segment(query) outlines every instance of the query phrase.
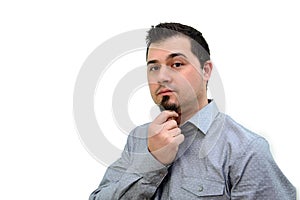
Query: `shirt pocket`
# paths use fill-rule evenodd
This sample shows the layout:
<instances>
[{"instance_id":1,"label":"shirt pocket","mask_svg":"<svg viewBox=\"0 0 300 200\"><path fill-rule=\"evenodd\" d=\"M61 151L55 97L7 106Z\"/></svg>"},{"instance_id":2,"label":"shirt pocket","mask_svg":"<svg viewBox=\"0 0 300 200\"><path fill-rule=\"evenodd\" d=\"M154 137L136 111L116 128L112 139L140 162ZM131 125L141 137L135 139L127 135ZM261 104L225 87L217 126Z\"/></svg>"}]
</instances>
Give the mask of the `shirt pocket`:
<instances>
[{"instance_id":1,"label":"shirt pocket","mask_svg":"<svg viewBox=\"0 0 300 200\"><path fill-rule=\"evenodd\" d=\"M214 180L204 179L193 177L184 177L183 180L182 185L181 187L187 192L191 194L197 199L201 199L205 197L209 199L226 199L224 193L225 186L223 182L218 181Z\"/></svg>"}]
</instances>

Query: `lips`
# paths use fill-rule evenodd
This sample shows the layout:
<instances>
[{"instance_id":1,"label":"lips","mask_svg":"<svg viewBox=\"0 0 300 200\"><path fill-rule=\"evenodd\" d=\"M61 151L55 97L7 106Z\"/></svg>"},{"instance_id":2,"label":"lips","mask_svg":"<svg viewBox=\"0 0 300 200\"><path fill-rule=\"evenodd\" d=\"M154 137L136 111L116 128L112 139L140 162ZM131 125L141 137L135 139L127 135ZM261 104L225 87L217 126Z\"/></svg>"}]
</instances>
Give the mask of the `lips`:
<instances>
[{"instance_id":1,"label":"lips","mask_svg":"<svg viewBox=\"0 0 300 200\"><path fill-rule=\"evenodd\" d=\"M173 90L166 88L162 89L158 90L159 91L155 94L158 95L165 95L169 93L172 93L173 91Z\"/></svg>"}]
</instances>

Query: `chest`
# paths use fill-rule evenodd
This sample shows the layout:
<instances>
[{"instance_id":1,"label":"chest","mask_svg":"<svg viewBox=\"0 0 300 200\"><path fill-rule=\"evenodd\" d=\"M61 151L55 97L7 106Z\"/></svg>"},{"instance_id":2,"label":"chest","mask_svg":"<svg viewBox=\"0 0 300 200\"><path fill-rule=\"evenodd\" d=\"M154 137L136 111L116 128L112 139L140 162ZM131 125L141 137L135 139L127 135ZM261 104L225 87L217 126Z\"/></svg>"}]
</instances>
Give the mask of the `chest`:
<instances>
[{"instance_id":1,"label":"chest","mask_svg":"<svg viewBox=\"0 0 300 200\"><path fill-rule=\"evenodd\" d=\"M208 153L203 157L203 151L208 151L208 149L203 150L203 148L207 148L203 142L203 138L195 136L194 138L188 138L184 145L180 147L177 158L173 164L169 169L169 173L165 180L161 186L161 199L226 199L230 199L230 187L228 177L228 167L226 151L222 152L218 148L218 146L210 148Z\"/></svg>"}]
</instances>

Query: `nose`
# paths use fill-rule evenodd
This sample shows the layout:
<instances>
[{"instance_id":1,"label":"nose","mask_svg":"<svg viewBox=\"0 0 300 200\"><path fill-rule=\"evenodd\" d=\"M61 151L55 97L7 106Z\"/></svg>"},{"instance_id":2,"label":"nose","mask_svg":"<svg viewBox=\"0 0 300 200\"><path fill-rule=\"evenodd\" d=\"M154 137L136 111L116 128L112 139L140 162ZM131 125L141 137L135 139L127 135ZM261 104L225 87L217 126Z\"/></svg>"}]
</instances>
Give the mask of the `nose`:
<instances>
[{"instance_id":1,"label":"nose","mask_svg":"<svg viewBox=\"0 0 300 200\"><path fill-rule=\"evenodd\" d=\"M168 69L168 66L162 66L160 69L157 77L158 79L157 78L158 83L162 84L165 83L171 82L172 78L172 73L170 69Z\"/></svg>"}]
</instances>

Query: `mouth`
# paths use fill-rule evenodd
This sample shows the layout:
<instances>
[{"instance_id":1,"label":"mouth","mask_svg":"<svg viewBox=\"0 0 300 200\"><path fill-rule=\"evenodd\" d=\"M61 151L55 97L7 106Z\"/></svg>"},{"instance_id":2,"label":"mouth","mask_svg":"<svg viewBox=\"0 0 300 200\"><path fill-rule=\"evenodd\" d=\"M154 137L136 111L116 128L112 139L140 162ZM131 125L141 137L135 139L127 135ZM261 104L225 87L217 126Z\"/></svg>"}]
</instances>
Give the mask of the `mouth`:
<instances>
[{"instance_id":1,"label":"mouth","mask_svg":"<svg viewBox=\"0 0 300 200\"><path fill-rule=\"evenodd\" d=\"M167 95L169 95L173 93L174 91L170 89L160 89L162 90L158 90L158 92L156 94L157 96L162 95L162 96Z\"/></svg>"}]
</instances>

